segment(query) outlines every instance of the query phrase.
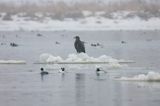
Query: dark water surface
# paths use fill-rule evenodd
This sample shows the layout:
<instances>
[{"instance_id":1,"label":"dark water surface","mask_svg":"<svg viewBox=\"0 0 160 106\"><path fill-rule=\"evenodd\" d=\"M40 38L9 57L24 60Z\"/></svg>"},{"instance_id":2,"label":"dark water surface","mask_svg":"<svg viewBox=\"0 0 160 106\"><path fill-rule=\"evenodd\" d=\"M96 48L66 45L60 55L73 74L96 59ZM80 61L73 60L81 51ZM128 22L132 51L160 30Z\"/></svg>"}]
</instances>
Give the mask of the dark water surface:
<instances>
[{"instance_id":1,"label":"dark water surface","mask_svg":"<svg viewBox=\"0 0 160 106\"><path fill-rule=\"evenodd\" d=\"M7 59L16 59L26 60L28 64L20 65L8 65L0 64L0 106L69 106L137 106L159 106L160 102L160 82L147 82L119 81L114 79L121 76L131 76L152 71L159 72L160 64L160 31L90 31L67 31L47 32L24 32L0 32L0 60ZM40 54L45 53L50 53L56 56L60 56L66 58L68 54L75 53L75 50L73 44L74 40L73 37L78 34L82 40L86 42L86 51L89 56L98 57L105 54L114 58L120 59L132 60L136 62L132 64L128 64L128 68L114 69L108 69L106 74L101 74L99 75L95 73L95 69L93 65L84 66L74 65L73 66L65 65L67 72L63 74L58 72L59 69L54 68L56 66L37 65L33 63L39 59ZM40 67L54 67L52 69L48 69L49 75L40 76ZM99 47L92 47L90 43L99 43L103 46ZM11 47L9 43L14 42L20 45L17 47ZM42 33L42 36L37 36L38 33ZM57 41L61 44L56 44Z\"/></svg>"}]
</instances>

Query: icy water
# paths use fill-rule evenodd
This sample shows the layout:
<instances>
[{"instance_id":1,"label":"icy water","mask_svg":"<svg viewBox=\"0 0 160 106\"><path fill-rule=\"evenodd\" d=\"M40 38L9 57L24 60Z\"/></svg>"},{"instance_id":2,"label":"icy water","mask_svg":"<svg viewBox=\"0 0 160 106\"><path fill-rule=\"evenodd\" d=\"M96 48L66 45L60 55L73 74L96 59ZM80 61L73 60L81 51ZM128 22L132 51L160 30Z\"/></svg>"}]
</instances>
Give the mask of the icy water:
<instances>
[{"instance_id":1,"label":"icy water","mask_svg":"<svg viewBox=\"0 0 160 106\"><path fill-rule=\"evenodd\" d=\"M123 76L132 76L143 73L145 74L151 71L160 72L159 67L160 69L160 31L153 31L66 31L44 32L0 32L0 60L9 59L22 60L26 60L28 64L21 65L9 64L11 65L4 64L0 64L0 105L3 106L72 106L133 106L137 105L146 106L159 106L160 102L160 82L127 81L116 80L116 78ZM39 56L43 53L50 53L56 56L60 56L66 58L70 54L76 52L73 45L74 41L73 37L76 35L80 35L82 41L85 41L86 49L88 56L98 57L102 55L112 56L114 58L119 59L132 60L136 62L128 65L128 67L116 68L109 68L104 70L108 73L100 74L96 74L94 65L62 65L62 67L65 67L67 72L65 73L59 73L56 65L52 65L32 64L39 60ZM43 67L51 74L42 76L40 74L40 67ZM99 43L103 46L94 47L90 45L94 43ZM11 47L10 44L12 42L16 43L20 46L16 47ZM42 34L42 36L37 36L38 33Z\"/></svg>"}]
</instances>

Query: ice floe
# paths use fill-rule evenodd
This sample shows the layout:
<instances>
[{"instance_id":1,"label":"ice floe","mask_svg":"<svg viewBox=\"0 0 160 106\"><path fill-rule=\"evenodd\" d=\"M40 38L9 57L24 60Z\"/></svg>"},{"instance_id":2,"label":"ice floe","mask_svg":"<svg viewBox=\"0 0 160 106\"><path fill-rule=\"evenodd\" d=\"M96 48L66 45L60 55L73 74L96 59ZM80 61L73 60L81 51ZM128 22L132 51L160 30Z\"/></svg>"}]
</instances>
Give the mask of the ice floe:
<instances>
[{"instance_id":1,"label":"ice floe","mask_svg":"<svg viewBox=\"0 0 160 106\"><path fill-rule=\"evenodd\" d=\"M114 63L118 63L119 60L113 58L109 56L103 55L99 57L95 58L95 57L88 56L86 53L74 54L69 54L67 58L65 59L61 58L63 57L57 56L52 56L54 55L47 53L42 54L40 56L40 60L39 58L40 62L47 62L45 63L52 62L103 62Z\"/></svg>"},{"instance_id":2,"label":"ice floe","mask_svg":"<svg viewBox=\"0 0 160 106\"><path fill-rule=\"evenodd\" d=\"M149 72L146 74L141 74L131 77L122 77L118 79L120 80L133 81L160 81L160 73L156 72L151 72L153 71Z\"/></svg>"},{"instance_id":3,"label":"ice floe","mask_svg":"<svg viewBox=\"0 0 160 106\"><path fill-rule=\"evenodd\" d=\"M108 64L99 64L98 66L106 68L120 68L125 67L128 65L126 64L121 64L118 62L122 62L124 61L125 63L125 60L119 60L109 56L103 55L96 58L96 57L89 56L89 55L85 53L75 54L69 54L67 58L65 59L61 58L63 57L57 56L53 56L52 54L46 53L44 53L40 55L39 62L42 63L52 63L57 64L62 63L66 64L70 63L73 65L71 66L75 66L72 64L77 63L79 63L80 66L80 64L82 65L84 64L95 63L95 67L97 67L97 64L103 62L101 63L105 62L104 63L106 62ZM84 69L84 66L83 67Z\"/></svg>"},{"instance_id":4,"label":"ice floe","mask_svg":"<svg viewBox=\"0 0 160 106\"><path fill-rule=\"evenodd\" d=\"M0 64L25 64L26 62L27 61L21 60L0 60Z\"/></svg>"}]
</instances>

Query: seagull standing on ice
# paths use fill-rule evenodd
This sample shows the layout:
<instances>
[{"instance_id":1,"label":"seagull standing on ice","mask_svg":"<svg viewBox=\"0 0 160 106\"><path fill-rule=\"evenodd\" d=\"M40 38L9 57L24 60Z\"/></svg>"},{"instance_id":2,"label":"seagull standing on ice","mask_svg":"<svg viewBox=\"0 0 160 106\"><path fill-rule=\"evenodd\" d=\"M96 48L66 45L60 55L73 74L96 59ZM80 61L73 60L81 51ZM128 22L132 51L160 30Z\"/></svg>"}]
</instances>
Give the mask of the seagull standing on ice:
<instances>
[{"instance_id":1,"label":"seagull standing on ice","mask_svg":"<svg viewBox=\"0 0 160 106\"><path fill-rule=\"evenodd\" d=\"M78 36L73 37L76 39L74 45L77 52L78 53L83 53L81 52L85 53L85 49L84 42L80 40L80 37Z\"/></svg>"}]
</instances>

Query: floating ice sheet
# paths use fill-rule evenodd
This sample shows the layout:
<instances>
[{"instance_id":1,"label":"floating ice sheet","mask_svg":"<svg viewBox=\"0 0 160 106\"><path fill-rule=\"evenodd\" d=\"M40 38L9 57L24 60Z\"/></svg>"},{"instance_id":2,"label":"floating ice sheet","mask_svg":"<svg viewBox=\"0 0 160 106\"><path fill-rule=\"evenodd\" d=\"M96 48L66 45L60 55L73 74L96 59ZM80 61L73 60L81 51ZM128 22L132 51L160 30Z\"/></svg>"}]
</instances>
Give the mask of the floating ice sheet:
<instances>
[{"instance_id":1,"label":"floating ice sheet","mask_svg":"<svg viewBox=\"0 0 160 106\"><path fill-rule=\"evenodd\" d=\"M27 61L21 60L0 60L0 64L25 64L26 62Z\"/></svg>"},{"instance_id":2,"label":"floating ice sheet","mask_svg":"<svg viewBox=\"0 0 160 106\"><path fill-rule=\"evenodd\" d=\"M54 64L58 63L56 64L61 63L66 63L66 64L70 63L74 64L75 63L80 63L81 65L87 63L96 63L97 61L97 64L103 62L101 63L105 62L104 63L106 62L108 64L99 64L100 67L111 68L121 68L128 65L124 64L123 65L118 62L120 61L124 61L125 63L125 60L118 60L112 57L104 55L101 56L96 58L94 57L89 56L85 53L75 54L69 54L67 58L65 59L61 58L63 57L58 56L54 56L48 53L44 53L40 55L40 60L39 58L40 63L56 63ZM95 67L98 65L94 64L96 65Z\"/></svg>"},{"instance_id":3,"label":"floating ice sheet","mask_svg":"<svg viewBox=\"0 0 160 106\"><path fill-rule=\"evenodd\" d=\"M105 62L114 63L118 63L119 60L113 58L109 56L103 55L99 57L96 57L98 58L88 56L86 53L74 54L69 54L67 58L65 59L61 58L63 57L57 56L52 56L54 55L47 53L43 53L45 54L41 54L40 57L40 62L47 62L45 63L50 62Z\"/></svg>"},{"instance_id":4,"label":"floating ice sheet","mask_svg":"<svg viewBox=\"0 0 160 106\"><path fill-rule=\"evenodd\" d=\"M131 77L122 77L118 79L120 80L133 81L160 81L160 73L156 72L149 72L146 74L141 74Z\"/></svg>"}]
</instances>

